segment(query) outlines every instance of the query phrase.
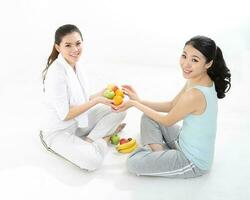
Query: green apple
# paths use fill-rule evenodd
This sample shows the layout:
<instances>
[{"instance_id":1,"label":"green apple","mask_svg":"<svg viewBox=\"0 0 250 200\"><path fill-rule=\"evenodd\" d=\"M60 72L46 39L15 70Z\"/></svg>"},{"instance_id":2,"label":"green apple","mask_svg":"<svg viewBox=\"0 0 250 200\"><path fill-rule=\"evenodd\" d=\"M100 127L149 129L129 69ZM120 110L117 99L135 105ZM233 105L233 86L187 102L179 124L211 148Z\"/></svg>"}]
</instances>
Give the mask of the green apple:
<instances>
[{"instance_id":1,"label":"green apple","mask_svg":"<svg viewBox=\"0 0 250 200\"><path fill-rule=\"evenodd\" d=\"M109 99L113 99L114 95L115 97L115 92L112 90L106 89L103 94L103 96Z\"/></svg>"},{"instance_id":2,"label":"green apple","mask_svg":"<svg viewBox=\"0 0 250 200\"><path fill-rule=\"evenodd\" d=\"M113 135L112 135L110 139L111 143L112 144L117 145L119 143L120 139L119 135L115 134Z\"/></svg>"}]
</instances>

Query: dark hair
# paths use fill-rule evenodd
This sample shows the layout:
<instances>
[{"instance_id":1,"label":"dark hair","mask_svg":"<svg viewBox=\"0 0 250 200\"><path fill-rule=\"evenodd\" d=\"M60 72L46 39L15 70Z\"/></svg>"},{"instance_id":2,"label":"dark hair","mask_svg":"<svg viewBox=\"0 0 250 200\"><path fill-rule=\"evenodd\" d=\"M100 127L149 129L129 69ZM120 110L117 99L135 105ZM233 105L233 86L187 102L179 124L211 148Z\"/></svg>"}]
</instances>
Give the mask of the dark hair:
<instances>
[{"instance_id":1,"label":"dark hair","mask_svg":"<svg viewBox=\"0 0 250 200\"><path fill-rule=\"evenodd\" d=\"M208 63L213 60L212 66L207 69L207 73L212 80L213 80L215 84L215 88L217 93L217 97L221 99L225 97L225 93L228 92L231 87L231 75L230 71L227 67L225 62L223 56L221 49L217 46L213 40L207 37L203 36L195 36L185 43L185 47L186 45L190 45L192 46L203 54L206 58L206 63Z\"/></svg>"},{"instance_id":2,"label":"dark hair","mask_svg":"<svg viewBox=\"0 0 250 200\"><path fill-rule=\"evenodd\" d=\"M58 56L59 54L55 47L55 44L60 45L61 41L62 41L63 37L74 32L76 32L80 34L82 40L82 35L79 29L74 25L70 24L66 24L66 25L61 26L56 30L55 35L54 43L52 51L49 57L48 56L47 64L45 68L42 72L43 78L43 83L45 80L48 69L50 66Z\"/></svg>"}]
</instances>

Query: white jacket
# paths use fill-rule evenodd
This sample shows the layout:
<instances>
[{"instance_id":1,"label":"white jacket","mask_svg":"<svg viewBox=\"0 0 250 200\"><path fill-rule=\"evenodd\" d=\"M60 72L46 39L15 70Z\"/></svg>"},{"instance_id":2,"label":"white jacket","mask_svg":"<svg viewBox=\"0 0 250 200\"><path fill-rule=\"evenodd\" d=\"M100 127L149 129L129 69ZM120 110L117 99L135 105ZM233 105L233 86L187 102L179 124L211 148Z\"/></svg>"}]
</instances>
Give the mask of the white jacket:
<instances>
[{"instance_id":1,"label":"white jacket","mask_svg":"<svg viewBox=\"0 0 250 200\"><path fill-rule=\"evenodd\" d=\"M64 121L64 120L68 113L71 106L79 105L87 102L89 98L86 79L82 70L79 65L76 65L76 73L73 69L66 61L60 53L57 59L52 63L48 70L45 81L44 86L45 91L44 94L44 109L45 113L43 127L43 131L47 132L51 132L67 128L71 126L75 123L78 123L78 127L88 127L88 116L87 112L83 113L75 118L70 120Z\"/></svg>"}]
</instances>

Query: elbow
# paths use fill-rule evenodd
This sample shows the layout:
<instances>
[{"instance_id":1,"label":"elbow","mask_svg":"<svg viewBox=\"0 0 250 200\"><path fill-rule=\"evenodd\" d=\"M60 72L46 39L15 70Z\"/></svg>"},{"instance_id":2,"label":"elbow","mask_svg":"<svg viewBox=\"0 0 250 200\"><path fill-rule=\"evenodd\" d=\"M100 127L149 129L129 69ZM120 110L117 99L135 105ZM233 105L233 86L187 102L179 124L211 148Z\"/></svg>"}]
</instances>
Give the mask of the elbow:
<instances>
[{"instance_id":1,"label":"elbow","mask_svg":"<svg viewBox=\"0 0 250 200\"><path fill-rule=\"evenodd\" d=\"M173 126L175 123L173 120L171 120L166 116L165 115L161 121L161 124L167 127Z\"/></svg>"},{"instance_id":2,"label":"elbow","mask_svg":"<svg viewBox=\"0 0 250 200\"><path fill-rule=\"evenodd\" d=\"M165 122L167 121L162 121L161 124L166 127L169 127L173 125L173 123Z\"/></svg>"},{"instance_id":3,"label":"elbow","mask_svg":"<svg viewBox=\"0 0 250 200\"><path fill-rule=\"evenodd\" d=\"M171 101L170 102L170 110L169 111L173 109L171 108L173 108L175 104L173 100Z\"/></svg>"},{"instance_id":4,"label":"elbow","mask_svg":"<svg viewBox=\"0 0 250 200\"><path fill-rule=\"evenodd\" d=\"M165 122L164 125L165 126L169 127L174 125L176 123L170 122Z\"/></svg>"},{"instance_id":5,"label":"elbow","mask_svg":"<svg viewBox=\"0 0 250 200\"><path fill-rule=\"evenodd\" d=\"M66 113L66 114L62 116L61 120L63 121L67 121L73 119L74 118L70 112Z\"/></svg>"},{"instance_id":6,"label":"elbow","mask_svg":"<svg viewBox=\"0 0 250 200\"><path fill-rule=\"evenodd\" d=\"M66 105L61 105L59 104L55 106L55 111L58 117L61 121L66 121L71 119L70 116L71 118L70 110L68 106Z\"/></svg>"},{"instance_id":7,"label":"elbow","mask_svg":"<svg viewBox=\"0 0 250 200\"><path fill-rule=\"evenodd\" d=\"M59 116L60 120L64 121L68 121L68 120L72 119L69 112L64 112L66 113L60 113Z\"/></svg>"},{"instance_id":8,"label":"elbow","mask_svg":"<svg viewBox=\"0 0 250 200\"><path fill-rule=\"evenodd\" d=\"M70 118L68 115L60 120L65 121L71 120L70 119Z\"/></svg>"}]
</instances>

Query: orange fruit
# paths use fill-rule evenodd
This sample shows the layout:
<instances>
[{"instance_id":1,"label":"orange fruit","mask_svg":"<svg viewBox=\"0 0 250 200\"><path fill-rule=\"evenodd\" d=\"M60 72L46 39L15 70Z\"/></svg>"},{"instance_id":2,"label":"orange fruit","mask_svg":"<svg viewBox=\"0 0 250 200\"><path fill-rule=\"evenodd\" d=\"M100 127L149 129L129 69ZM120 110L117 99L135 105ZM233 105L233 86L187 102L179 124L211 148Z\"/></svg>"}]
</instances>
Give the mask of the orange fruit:
<instances>
[{"instance_id":1,"label":"orange fruit","mask_svg":"<svg viewBox=\"0 0 250 200\"><path fill-rule=\"evenodd\" d=\"M123 98L119 95L116 95L113 99L114 103L117 107L119 105L123 102Z\"/></svg>"},{"instance_id":2,"label":"orange fruit","mask_svg":"<svg viewBox=\"0 0 250 200\"><path fill-rule=\"evenodd\" d=\"M115 94L121 96L123 98L124 98L124 94L122 90L118 89L115 91Z\"/></svg>"}]
</instances>

